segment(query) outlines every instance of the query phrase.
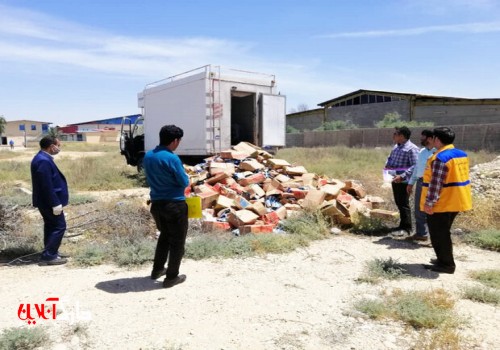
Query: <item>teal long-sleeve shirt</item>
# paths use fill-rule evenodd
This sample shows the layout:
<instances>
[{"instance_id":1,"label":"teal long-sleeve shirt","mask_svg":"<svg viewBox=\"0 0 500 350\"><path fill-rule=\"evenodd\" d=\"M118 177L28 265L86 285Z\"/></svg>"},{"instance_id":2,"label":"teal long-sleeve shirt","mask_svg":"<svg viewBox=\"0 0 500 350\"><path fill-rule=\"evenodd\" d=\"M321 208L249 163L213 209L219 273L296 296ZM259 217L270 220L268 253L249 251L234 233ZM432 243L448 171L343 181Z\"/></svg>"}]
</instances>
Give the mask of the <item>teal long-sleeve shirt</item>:
<instances>
[{"instance_id":1,"label":"teal long-sleeve shirt","mask_svg":"<svg viewBox=\"0 0 500 350\"><path fill-rule=\"evenodd\" d=\"M147 152L144 158L143 163L147 181L150 188L150 194L151 200L160 200L181 201L185 200L184 190L189 184L189 179L184 169L180 158L166 147L161 145Z\"/></svg>"},{"instance_id":2,"label":"teal long-sleeve shirt","mask_svg":"<svg viewBox=\"0 0 500 350\"><path fill-rule=\"evenodd\" d=\"M422 177L425 169L428 158L429 158L433 155L436 150L437 149L433 148L430 150L425 147L423 147L419 152L416 165L410 178L408 182L409 185L414 185L416 182L418 178Z\"/></svg>"}]
</instances>

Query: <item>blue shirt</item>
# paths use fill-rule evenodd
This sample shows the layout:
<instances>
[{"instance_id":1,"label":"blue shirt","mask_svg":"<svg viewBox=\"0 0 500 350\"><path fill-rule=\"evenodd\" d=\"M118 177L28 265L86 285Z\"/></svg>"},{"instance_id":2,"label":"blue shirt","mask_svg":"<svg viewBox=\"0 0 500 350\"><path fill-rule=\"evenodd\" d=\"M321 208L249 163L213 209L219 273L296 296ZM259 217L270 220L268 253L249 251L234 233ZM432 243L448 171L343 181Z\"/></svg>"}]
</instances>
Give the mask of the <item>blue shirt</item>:
<instances>
[{"instance_id":1,"label":"blue shirt","mask_svg":"<svg viewBox=\"0 0 500 350\"><path fill-rule=\"evenodd\" d=\"M180 158L166 147L161 145L152 150L148 151L144 157L143 164L148 184L150 187L150 194L151 200L160 200L181 201L185 200L184 190L189 184L189 179L184 169Z\"/></svg>"},{"instance_id":2,"label":"blue shirt","mask_svg":"<svg viewBox=\"0 0 500 350\"><path fill-rule=\"evenodd\" d=\"M413 185L416 183L417 179L423 177L423 175L427 162L428 158L432 156L436 150L437 149L433 148L430 150L425 147L423 147L419 152L416 165L408 183L409 185Z\"/></svg>"}]
</instances>

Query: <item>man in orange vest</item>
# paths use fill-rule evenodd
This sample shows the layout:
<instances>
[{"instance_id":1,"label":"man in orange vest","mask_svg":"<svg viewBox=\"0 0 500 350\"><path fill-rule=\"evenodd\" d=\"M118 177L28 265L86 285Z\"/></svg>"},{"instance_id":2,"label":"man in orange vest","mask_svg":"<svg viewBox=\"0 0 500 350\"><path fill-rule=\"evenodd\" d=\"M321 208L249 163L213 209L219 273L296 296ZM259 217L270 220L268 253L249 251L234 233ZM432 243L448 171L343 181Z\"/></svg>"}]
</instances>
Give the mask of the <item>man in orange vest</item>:
<instances>
[{"instance_id":1,"label":"man in orange vest","mask_svg":"<svg viewBox=\"0 0 500 350\"><path fill-rule=\"evenodd\" d=\"M434 146L437 150L435 154L429 158L424 172L422 192L420 207L427 215L428 226L431 240L437 259L431 259L432 265L424 265L431 270L437 272L453 274L455 270L455 266L451 236L451 227L458 212L466 211L472 209L471 188L469 174L469 160L467 154L463 151L455 148L452 144L456 136L452 129L445 127L440 127L433 130L434 138Z\"/></svg>"}]
</instances>

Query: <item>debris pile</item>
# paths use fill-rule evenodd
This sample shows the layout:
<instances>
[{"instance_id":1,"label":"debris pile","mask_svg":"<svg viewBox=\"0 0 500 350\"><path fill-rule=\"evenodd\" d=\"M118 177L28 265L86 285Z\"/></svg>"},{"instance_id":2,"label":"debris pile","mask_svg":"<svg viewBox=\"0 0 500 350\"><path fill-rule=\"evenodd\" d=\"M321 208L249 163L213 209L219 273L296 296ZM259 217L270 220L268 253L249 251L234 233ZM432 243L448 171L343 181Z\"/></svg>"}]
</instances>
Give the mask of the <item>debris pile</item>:
<instances>
[{"instance_id":1,"label":"debris pile","mask_svg":"<svg viewBox=\"0 0 500 350\"><path fill-rule=\"evenodd\" d=\"M303 210L318 210L334 224L341 225L349 225L357 221L360 215L379 218L393 218L399 214L381 209L383 201L381 197L367 195L361 183L352 180L344 181L334 179L308 172L303 166L294 165L282 159L276 159L268 152L250 143L242 142L216 156L206 159L206 163L184 167L190 178L191 186L186 189L186 196L197 196L201 198L203 213L203 229L208 230L232 230L236 234L258 234L275 232L280 221L298 214Z\"/></svg>"},{"instance_id":2,"label":"debris pile","mask_svg":"<svg viewBox=\"0 0 500 350\"><path fill-rule=\"evenodd\" d=\"M470 177L472 190L475 196L482 198L498 198L500 195L500 155L492 161L487 163L478 164L474 166L470 169Z\"/></svg>"}]
</instances>

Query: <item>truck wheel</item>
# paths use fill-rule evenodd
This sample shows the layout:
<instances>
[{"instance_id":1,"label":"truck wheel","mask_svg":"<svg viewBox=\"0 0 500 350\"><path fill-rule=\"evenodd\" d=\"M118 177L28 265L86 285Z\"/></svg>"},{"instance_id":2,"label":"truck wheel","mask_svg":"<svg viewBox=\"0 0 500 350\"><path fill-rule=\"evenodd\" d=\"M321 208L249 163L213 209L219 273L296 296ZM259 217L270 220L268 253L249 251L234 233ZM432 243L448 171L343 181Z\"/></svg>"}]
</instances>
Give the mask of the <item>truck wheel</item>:
<instances>
[{"instance_id":1,"label":"truck wheel","mask_svg":"<svg viewBox=\"0 0 500 350\"><path fill-rule=\"evenodd\" d=\"M143 160L144 156L142 154L137 160L137 171L139 172L143 171Z\"/></svg>"}]
</instances>

